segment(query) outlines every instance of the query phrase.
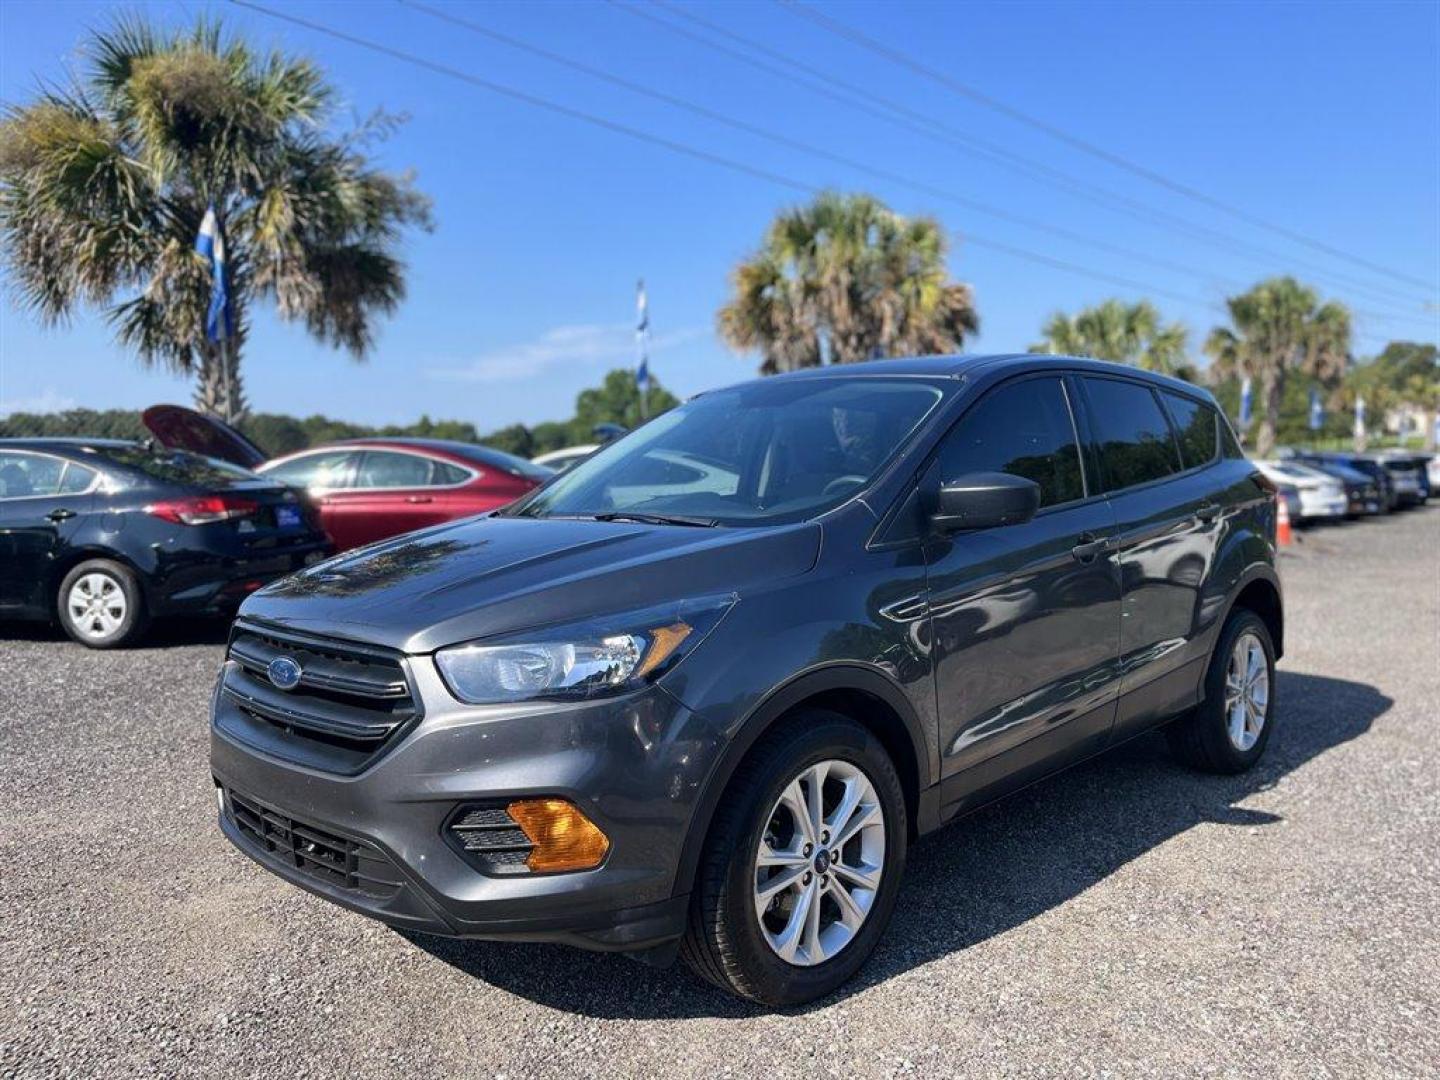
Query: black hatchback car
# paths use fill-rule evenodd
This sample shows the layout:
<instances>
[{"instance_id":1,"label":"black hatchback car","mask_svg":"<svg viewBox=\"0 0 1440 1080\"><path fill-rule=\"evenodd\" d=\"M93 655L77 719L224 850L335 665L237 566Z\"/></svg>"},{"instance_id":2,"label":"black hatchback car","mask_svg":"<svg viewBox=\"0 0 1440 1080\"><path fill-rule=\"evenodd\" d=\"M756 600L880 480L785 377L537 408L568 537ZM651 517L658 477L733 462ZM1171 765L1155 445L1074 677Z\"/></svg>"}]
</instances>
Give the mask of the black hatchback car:
<instances>
[{"instance_id":1,"label":"black hatchback car","mask_svg":"<svg viewBox=\"0 0 1440 1080\"><path fill-rule=\"evenodd\" d=\"M1110 363L1029 355L887 361L789 374L700 395L605 448L502 512L418 532L335 558L262 589L243 603L213 702L212 761L224 834L270 871L346 907L414 931L471 937L554 940L666 962L678 955L716 984L771 1006L805 1002L839 987L872 952L896 905L909 844L947 821L1162 723L1184 761L1229 773L1252 767L1274 733L1274 664L1284 641L1281 593L1275 570L1276 492L1243 457L1230 428L1205 390Z\"/></svg>"},{"instance_id":2,"label":"black hatchback car","mask_svg":"<svg viewBox=\"0 0 1440 1080\"><path fill-rule=\"evenodd\" d=\"M93 648L113 647L136 640L153 616L233 612L248 592L330 554L332 546L299 495L281 484L220 461L126 440L0 439L0 618L56 620L73 639Z\"/></svg>"}]
</instances>

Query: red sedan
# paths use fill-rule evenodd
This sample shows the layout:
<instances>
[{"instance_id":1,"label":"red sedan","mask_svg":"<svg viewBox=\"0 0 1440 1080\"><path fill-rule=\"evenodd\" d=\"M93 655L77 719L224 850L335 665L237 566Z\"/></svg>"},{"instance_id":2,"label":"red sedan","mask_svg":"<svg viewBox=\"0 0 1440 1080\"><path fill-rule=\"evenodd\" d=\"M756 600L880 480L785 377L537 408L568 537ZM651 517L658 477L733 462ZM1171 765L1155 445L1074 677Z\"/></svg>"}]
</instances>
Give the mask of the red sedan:
<instances>
[{"instance_id":1,"label":"red sedan","mask_svg":"<svg viewBox=\"0 0 1440 1080\"><path fill-rule=\"evenodd\" d=\"M144 422L161 443L228 460L307 491L325 529L340 551L415 529L496 509L524 495L552 475L552 470L485 446L446 440L415 438L364 438L331 443L268 460L261 450L229 426L179 406L158 406L144 412Z\"/></svg>"}]
</instances>

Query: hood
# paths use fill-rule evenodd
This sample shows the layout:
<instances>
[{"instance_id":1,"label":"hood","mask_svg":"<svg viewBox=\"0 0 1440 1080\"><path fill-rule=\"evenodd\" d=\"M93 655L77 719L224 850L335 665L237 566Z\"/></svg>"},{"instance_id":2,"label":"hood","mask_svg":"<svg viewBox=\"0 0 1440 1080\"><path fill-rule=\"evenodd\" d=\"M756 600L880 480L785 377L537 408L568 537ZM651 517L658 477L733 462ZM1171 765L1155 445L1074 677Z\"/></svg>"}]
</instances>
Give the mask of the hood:
<instances>
[{"instance_id":1,"label":"hood","mask_svg":"<svg viewBox=\"0 0 1440 1080\"><path fill-rule=\"evenodd\" d=\"M230 425L182 406L161 404L150 407L141 414L142 422L161 445L168 448L184 450L233 463L247 469L254 469L269 457L252 442Z\"/></svg>"},{"instance_id":2,"label":"hood","mask_svg":"<svg viewBox=\"0 0 1440 1080\"><path fill-rule=\"evenodd\" d=\"M803 573L813 566L820 550L821 527L812 523L749 529L681 527L566 519L535 519L492 516L461 521L406 535L342 555L267 586L246 599L240 615L290 629L372 643L419 654L466 640L632 610L674 600L744 591L745 587Z\"/></svg>"}]
</instances>

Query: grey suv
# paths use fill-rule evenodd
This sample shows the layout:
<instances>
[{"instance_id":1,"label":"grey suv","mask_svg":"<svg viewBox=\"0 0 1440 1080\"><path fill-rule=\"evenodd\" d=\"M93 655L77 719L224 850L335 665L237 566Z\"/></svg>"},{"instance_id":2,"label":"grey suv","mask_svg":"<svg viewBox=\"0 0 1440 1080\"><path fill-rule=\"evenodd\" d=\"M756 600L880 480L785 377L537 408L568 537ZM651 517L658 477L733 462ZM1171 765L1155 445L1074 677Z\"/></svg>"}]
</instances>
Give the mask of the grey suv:
<instances>
[{"instance_id":1,"label":"grey suv","mask_svg":"<svg viewBox=\"0 0 1440 1080\"><path fill-rule=\"evenodd\" d=\"M909 843L958 816L1164 722L1177 752L1198 767L1231 773L1253 765L1273 732L1273 668L1282 646L1282 600L1274 565L1275 491L1245 460L1212 398L1191 385L1100 362L1030 355L899 360L805 371L704 394L647 424L501 512L407 535L340 556L261 589L242 606L213 702L212 761L224 834L270 871L346 907L408 930L455 936L561 941L667 964L678 954L716 984L770 1006L802 1003L835 989L865 962L892 916Z\"/></svg>"}]
</instances>

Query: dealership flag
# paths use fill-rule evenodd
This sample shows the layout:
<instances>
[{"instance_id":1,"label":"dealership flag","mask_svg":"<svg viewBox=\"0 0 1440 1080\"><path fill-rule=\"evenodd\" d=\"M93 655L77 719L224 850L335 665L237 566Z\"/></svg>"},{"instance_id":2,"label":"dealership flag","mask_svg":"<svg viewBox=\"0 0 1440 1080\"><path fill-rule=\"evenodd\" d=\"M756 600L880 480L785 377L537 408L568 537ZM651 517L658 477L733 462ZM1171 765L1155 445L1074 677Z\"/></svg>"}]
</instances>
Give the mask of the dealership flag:
<instances>
[{"instance_id":1,"label":"dealership flag","mask_svg":"<svg viewBox=\"0 0 1440 1080\"><path fill-rule=\"evenodd\" d=\"M1364 439L1366 432L1366 406L1363 397L1357 395L1355 403L1354 434L1357 439Z\"/></svg>"},{"instance_id":2,"label":"dealership flag","mask_svg":"<svg viewBox=\"0 0 1440 1080\"><path fill-rule=\"evenodd\" d=\"M232 337L234 333L233 314L228 295L226 276L226 262L223 236L213 204L207 207L195 243L195 251L210 262L212 274L212 287L206 322L206 333L209 340L219 342Z\"/></svg>"},{"instance_id":3,"label":"dealership flag","mask_svg":"<svg viewBox=\"0 0 1440 1080\"><path fill-rule=\"evenodd\" d=\"M635 373L636 386L640 394L641 416L645 418L650 378L648 363L649 328L648 301L643 278L637 284L637 313L636 336L638 355L638 361Z\"/></svg>"},{"instance_id":4,"label":"dealership flag","mask_svg":"<svg viewBox=\"0 0 1440 1080\"><path fill-rule=\"evenodd\" d=\"M1310 390L1309 419L1309 429L1318 431L1323 425L1324 413L1317 387Z\"/></svg>"},{"instance_id":5,"label":"dealership flag","mask_svg":"<svg viewBox=\"0 0 1440 1080\"><path fill-rule=\"evenodd\" d=\"M1250 425L1252 419L1253 403L1253 387L1251 378L1247 376L1243 379L1241 389L1239 424L1242 429L1247 429Z\"/></svg>"}]
</instances>

